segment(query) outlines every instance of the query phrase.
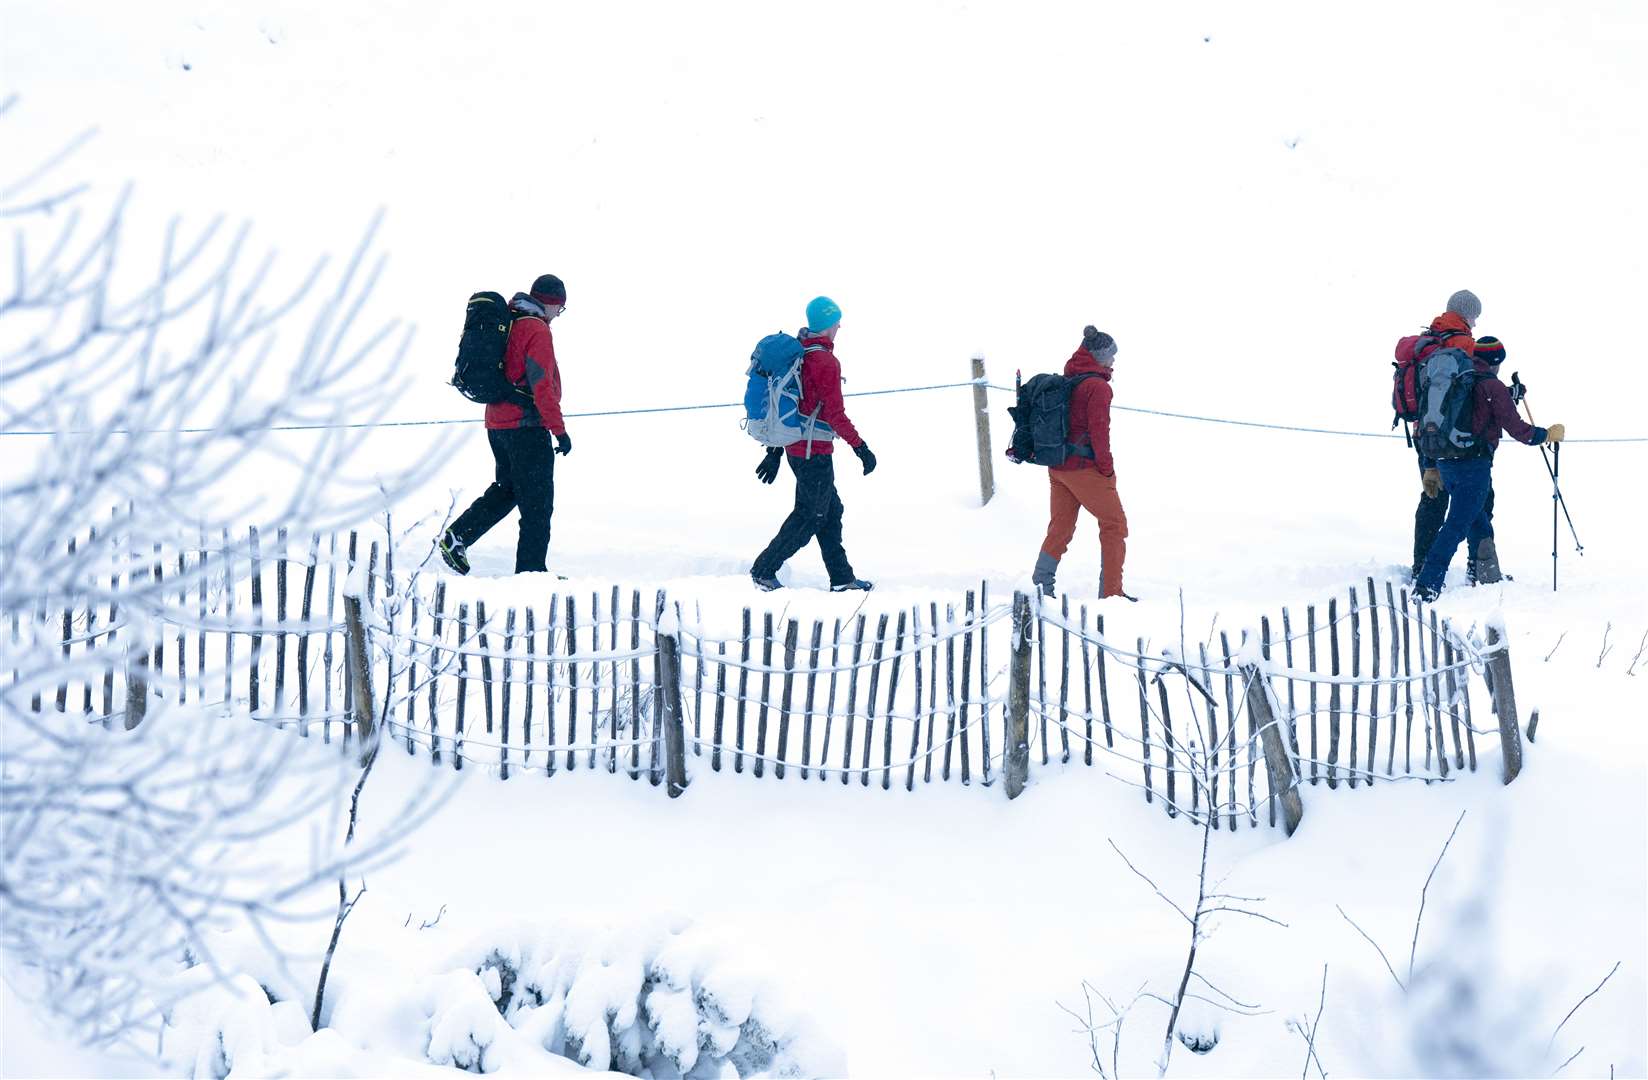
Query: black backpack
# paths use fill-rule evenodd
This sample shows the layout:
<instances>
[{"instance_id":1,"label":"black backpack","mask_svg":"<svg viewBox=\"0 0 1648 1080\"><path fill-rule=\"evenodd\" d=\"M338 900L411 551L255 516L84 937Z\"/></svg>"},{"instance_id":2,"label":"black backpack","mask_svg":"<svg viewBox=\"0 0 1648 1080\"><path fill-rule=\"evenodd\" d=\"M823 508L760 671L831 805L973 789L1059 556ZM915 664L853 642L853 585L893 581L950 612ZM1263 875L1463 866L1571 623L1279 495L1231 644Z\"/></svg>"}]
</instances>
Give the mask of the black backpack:
<instances>
[{"instance_id":1,"label":"black backpack","mask_svg":"<svg viewBox=\"0 0 1648 1080\"><path fill-rule=\"evenodd\" d=\"M1444 347L1431 351L1419 367L1418 413L1413 440L1422 456L1436 460L1461 459L1480 456L1484 448L1473 433L1474 391L1480 377L1471 358L1458 348Z\"/></svg>"},{"instance_id":2,"label":"black backpack","mask_svg":"<svg viewBox=\"0 0 1648 1080\"><path fill-rule=\"evenodd\" d=\"M1071 456L1090 458L1094 456L1090 446L1075 446L1068 443L1070 397L1075 386L1086 379L1096 377L1092 372L1068 377L1058 374L1042 374L1034 376L1018 388L1016 404L1007 410L1015 422L1007 455L1013 462L1049 466L1061 465Z\"/></svg>"},{"instance_id":3,"label":"black backpack","mask_svg":"<svg viewBox=\"0 0 1648 1080\"><path fill-rule=\"evenodd\" d=\"M517 317L501 294L488 291L473 294L469 299L451 384L471 401L486 404L530 400L528 390L507 380L504 369L506 348L513 320Z\"/></svg>"}]
</instances>

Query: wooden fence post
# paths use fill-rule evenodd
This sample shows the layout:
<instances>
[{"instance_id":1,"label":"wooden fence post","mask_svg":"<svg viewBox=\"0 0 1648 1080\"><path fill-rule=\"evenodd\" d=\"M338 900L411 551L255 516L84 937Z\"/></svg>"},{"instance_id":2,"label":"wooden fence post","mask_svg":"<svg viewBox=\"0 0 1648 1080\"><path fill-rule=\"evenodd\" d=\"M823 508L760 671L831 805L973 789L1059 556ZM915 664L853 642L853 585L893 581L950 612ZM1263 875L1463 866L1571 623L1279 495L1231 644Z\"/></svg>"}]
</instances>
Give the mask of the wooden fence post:
<instances>
[{"instance_id":1,"label":"wooden fence post","mask_svg":"<svg viewBox=\"0 0 1648 1080\"><path fill-rule=\"evenodd\" d=\"M1487 642L1490 648L1495 650L1488 660L1487 669L1491 676L1489 687L1499 725L1504 764L1503 781L1507 785L1519 775L1522 765L1522 745L1508 651L1508 644L1497 626L1490 624L1487 628Z\"/></svg>"},{"instance_id":2,"label":"wooden fence post","mask_svg":"<svg viewBox=\"0 0 1648 1080\"><path fill-rule=\"evenodd\" d=\"M141 610L136 602L130 605L133 613L129 617L131 625L126 636L126 704L123 724L125 730L132 730L145 720L148 694L150 651L147 635L138 629L139 623L143 621L137 613ZM43 605L36 626L36 634L45 624L45 610ZM33 711L41 712L41 702L38 694L33 701ZM128 569L128 585L135 584L136 572ZM135 556L128 555L128 566ZM115 622L111 616L111 626Z\"/></svg>"},{"instance_id":3,"label":"wooden fence post","mask_svg":"<svg viewBox=\"0 0 1648 1080\"><path fill-rule=\"evenodd\" d=\"M687 787L684 726L680 700L680 644L677 634L661 631L656 636L659 660L659 684L657 690L661 697L661 724L663 729L667 791L670 798L677 798Z\"/></svg>"},{"instance_id":4,"label":"wooden fence post","mask_svg":"<svg viewBox=\"0 0 1648 1080\"><path fill-rule=\"evenodd\" d=\"M1012 611L1012 654L1008 700L1006 740L1007 744L1004 765L1006 793L1009 799L1017 798L1025 786L1029 761L1029 726L1028 707L1032 625L1029 596L1022 592L1015 592Z\"/></svg>"},{"instance_id":5,"label":"wooden fence post","mask_svg":"<svg viewBox=\"0 0 1648 1080\"><path fill-rule=\"evenodd\" d=\"M1302 819L1303 808L1293 767L1271 706L1268 691L1257 665L1243 664L1242 670L1247 686L1247 703L1250 719L1258 724L1271 793L1282 804L1285 833L1292 836Z\"/></svg>"},{"instance_id":6,"label":"wooden fence post","mask_svg":"<svg viewBox=\"0 0 1648 1080\"><path fill-rule=\"evenodd\" d=\"M124 730L132 730L145 720L148 692L148 682L149 654L147 645L134 634L133 640L128 642L126 668L126 703L124 719Z\"/></svg>"},{"instance_id":7,"label":"wooden fence post","mask_svg":"<svg viewBox=\"0 0 1648 1080\"><path fill-rule=\"evenodd\" d=\"M352 690L354 719L358 741L359 762L364 768L372 759L377 748L376 725L366 635L361 614L361 598L357 595L345 594L344 601L347 677Z\"/></svg>"},{"instance_id":8,"label":"wooden fence post","mask_svg":"<svg viewBox=\"0 0 1648 1080\"><path fill-rule=\"evenodd\" d=\"M994 491L992 449L984 362L983 356L975 356L972 360L973 402L976 426L980 481L981 505L987 505L992 499Z\"/></svg>"}]
</instances>

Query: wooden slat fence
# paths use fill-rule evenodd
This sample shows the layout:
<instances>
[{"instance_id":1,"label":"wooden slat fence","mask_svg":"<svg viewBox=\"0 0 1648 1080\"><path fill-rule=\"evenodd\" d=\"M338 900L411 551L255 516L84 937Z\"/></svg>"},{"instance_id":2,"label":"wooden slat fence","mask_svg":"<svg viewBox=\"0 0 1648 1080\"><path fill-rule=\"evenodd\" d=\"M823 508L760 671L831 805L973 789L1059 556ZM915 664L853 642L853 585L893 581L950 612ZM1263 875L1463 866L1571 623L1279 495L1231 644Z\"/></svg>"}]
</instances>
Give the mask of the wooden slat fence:
<instances>
[{"instance_id":1,"label":"wooden slat fence","mask_svg":"<svg viewBox=\"0 0 1648 1080\"><path fill-rule=\"evenodd\" d=\"M369 695L386 740L445 768L483 767L502 777L596 770L684 788L691 770L747 772L757 779L893 789L951 781L1020 790L1030 766L1100 768L1176 818L1232 829L1298 821L1277 807L1294 788L1355 788L1396 781L1444 782L1478 765L1477 738L1501 738L1507 783L1521 765L1508 658L1496 627L1487 647L1468 639L1394 583L1369 580L1297 615L1287 608L1237 637L1162 645L1108 638L1104 616L1085 603L1020 596L992 607L987 583L955 600L854 617L802 620L744 609L737 636L716 636L677 599L618 587L590 592L556 592L499 610L483 601L449 600L446 582L394 567L392 547L359 534L261 537L254 529L242 540L225 535L178 550L135 553L107 571L111 587L58 611L10 612L14 683L31 648L68 660L56 685L31 697L32 706L111 722L131 696L235 704L262 721L347 745L359 704L347 671L343 599L352 577L361 590ZM162 622L137 656L117 600L137 588L162 601ZM1495 670L1505 714L1494 727L1475 727L1471 688L1486 666ZM676 778L671 753L691 763Z\"/></svg>"}]
</instances>

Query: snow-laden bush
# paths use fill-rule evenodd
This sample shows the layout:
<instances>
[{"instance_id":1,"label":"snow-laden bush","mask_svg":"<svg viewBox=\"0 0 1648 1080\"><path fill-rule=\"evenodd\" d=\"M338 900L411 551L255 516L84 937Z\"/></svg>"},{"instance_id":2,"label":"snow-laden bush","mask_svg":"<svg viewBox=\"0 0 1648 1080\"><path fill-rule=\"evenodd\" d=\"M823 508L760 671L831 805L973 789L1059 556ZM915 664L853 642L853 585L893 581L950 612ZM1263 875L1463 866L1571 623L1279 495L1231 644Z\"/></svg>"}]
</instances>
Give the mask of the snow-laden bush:
<instances>
[{"instance_id":1,"label":"snow-laden bush","mask_svg":"<svg viewBox=\"0 0 1648 1080\"><path fill-rule=\"evenodd\" d=\"M488 935L451 956L461 967L438 976L444 986L461 984L467 991L438 995L427 1024L430 1060L486 1061L485 1049L497 1040L500 1021L545 1049L592 1068L635 1075L709 1077L725 1075L728 1065L740 1075L800 1076L843 1071L839 1053L815 1040L793 1014L779 1005L756 974L726 957L711 938L679 923L655 929L518 929L510 935ZM471 990L487 993L491 1016L478 1015Z\"/></svg>"}]
</instances>

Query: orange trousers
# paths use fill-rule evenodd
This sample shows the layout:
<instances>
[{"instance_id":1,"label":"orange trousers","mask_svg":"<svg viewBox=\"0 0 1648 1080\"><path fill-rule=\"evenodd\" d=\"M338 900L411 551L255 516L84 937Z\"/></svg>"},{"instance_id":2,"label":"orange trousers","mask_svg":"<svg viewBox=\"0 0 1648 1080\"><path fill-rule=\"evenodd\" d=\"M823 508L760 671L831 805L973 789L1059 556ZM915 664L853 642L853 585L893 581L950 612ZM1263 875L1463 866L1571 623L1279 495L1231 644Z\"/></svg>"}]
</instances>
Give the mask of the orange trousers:
<instances>
[{"instance_id":1,"label":"orange trousers","mask_svg":"<svg viewBox=\"0 0 1648 1080\"><path fill-rule=\"evenodd\" d=\"M1079 509L1085 508L1099 524L1102 571L1101 596L1120 595L1123 590L1123 569L1128 531L1126 516L1119 498L1115 475L1106 477L1095 468L1070 470L1049 470L1050 492L1050 521L1041 551L1057 561L1066 553L1076 528Z\"/></svg>"}]
</instances>

